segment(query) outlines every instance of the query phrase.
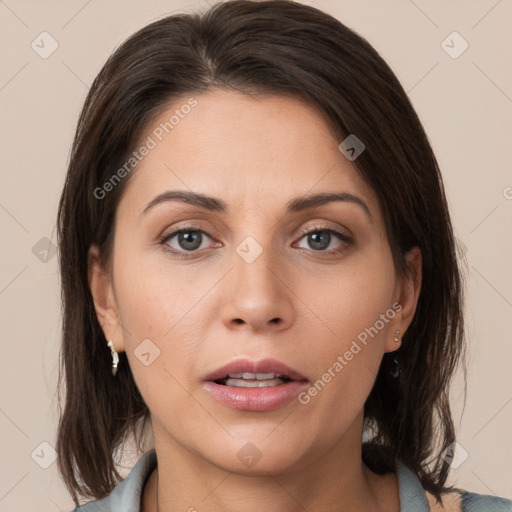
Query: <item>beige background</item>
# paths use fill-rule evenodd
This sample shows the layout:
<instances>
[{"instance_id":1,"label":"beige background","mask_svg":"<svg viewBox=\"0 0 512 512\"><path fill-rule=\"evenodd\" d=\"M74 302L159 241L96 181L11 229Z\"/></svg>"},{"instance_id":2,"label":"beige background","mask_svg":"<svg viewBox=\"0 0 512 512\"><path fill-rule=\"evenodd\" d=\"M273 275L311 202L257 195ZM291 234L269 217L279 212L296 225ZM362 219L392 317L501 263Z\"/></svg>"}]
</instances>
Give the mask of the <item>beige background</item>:
<instances>
[{"instance_id":1,"label":"beige background","mask_svg":"<svg viewBox=\"0 0 512 512\"><path fill-rule=\"evenodd\" d=\"M44 259L44 236L55 243L55 216L77 117L90 84L109 54L131 33L156 18L178 10L207 7L206 2L166 1L25 1L7 0L0 2L2 64L0 72L1 144L0 232L1 246L0 288L2 339L0 413L1 444L0 511L70 511L73 505L60 480L52 456L56 424L54 392L56 387L60 324L60 296L57 259L50 250ZM469 342L468 403L461 419L461 386L454 388L453 399L460 444L469 456L452 473L451 482L472 491L512 497L512 369L512 276L509 265L512 260L512 174L510 168L511 145L512 77L510 73L512 0L450 1L395 0L391 1L319 0L306 2L328 11L369 40L393 68L410 96L427 131L442 168L457 236L467 252L468 276L467 322ZM30 45L45 30L59 43L56 51L44 60ZM453 53L463 48L463 41L452 36L443 42L455 30L470 46L457 58L452 58L444 48ZM457 450L459 460L465 451Z\"/></svg>"}]
</instances>

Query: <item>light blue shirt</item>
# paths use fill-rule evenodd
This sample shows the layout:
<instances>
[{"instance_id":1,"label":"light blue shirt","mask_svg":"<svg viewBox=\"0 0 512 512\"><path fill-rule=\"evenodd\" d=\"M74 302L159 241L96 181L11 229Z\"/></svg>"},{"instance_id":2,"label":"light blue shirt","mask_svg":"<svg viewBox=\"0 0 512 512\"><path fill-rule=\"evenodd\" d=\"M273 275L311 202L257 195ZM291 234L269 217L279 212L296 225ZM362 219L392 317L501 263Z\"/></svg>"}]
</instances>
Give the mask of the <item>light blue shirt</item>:
<instances>
[{"instance_id":1,"label":"light blue shirt","mask_svg":"<svg viewBox=\"0 0 512 512\"><path fill-rule=\"evenodd\" d=\"M153 449L142 456L133 467L124 480L120 482L106 498L90 502L74 509L72 512L140 512L140 505L143 488L147 479L157 464L156 451ZM429 512L429 507L424 490L418 477L401 462L396 461L396 471L399 488L400 512ZM512 501L504 498L462 491L461 502L462 512L512 512Z\"/></svg>"}]
</instances>

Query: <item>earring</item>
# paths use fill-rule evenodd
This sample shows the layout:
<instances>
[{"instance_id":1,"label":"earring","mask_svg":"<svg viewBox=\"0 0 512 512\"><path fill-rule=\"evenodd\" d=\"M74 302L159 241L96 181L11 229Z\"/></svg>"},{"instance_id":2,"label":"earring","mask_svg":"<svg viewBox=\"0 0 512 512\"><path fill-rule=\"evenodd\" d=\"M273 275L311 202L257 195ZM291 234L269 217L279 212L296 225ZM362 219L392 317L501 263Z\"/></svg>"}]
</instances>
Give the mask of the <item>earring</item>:
<instances>
[{"instance_id":1,"label":"earring","mask_svg":"<svg viewBox=\"0 0 512 512\"><path fill-rule=\"evenodd\" d=\"M397 379L400 373L400 371L399 364L396 356L395 356L392 362L392 366L390 370L390 374L393 378Z\"/></svg>"},{"instance_id":2,"label":"earring","mask_svg":"<svg viewBox=\"0 0 512 512\"><path fill-rule=\"evenodd\" d=\"M390 370L390 374L394 379L398 378L400 371L399 364L396 355L395 355L393 360L392 362L392 366ZM399 344L400 340L398 337L400 333L401 332L397 329L395 333L394 340L397 344L398 342Z\"/></svg>"},{"instance_id":3,"label":"earring","mask_svg":"<svg viewBox=\"0 0 512 512\"><path fill-rule=\"evenodd\" d=\"M115 376L117 372L117 368L119 360L119 356L117 351L115 349L113 344L113 340L108 341L108 346L110 347L112 355L112 372L113 376Z\"/></svg>"}]
</instances>

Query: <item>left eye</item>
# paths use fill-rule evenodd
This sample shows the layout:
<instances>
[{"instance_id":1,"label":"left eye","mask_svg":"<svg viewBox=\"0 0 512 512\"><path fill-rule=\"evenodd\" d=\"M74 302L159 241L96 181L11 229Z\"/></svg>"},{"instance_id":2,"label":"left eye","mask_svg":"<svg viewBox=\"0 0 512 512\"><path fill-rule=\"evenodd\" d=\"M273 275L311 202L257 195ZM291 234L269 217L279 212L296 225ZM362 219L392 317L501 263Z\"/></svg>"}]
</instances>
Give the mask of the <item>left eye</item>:
<instances>
[{"instance_id":1,"label":"left eye","mask_svg":"<svg viewBox=\"0 0 512 512\"><path fill-rule=\"evenodd\" d=\"M321 230L315 230L305 233L301 240L306 239L312 249L316 251L323 251L328 248L332 241L336 240L341 243L338 245L343 245L342 242L348 243L350 241L348 237L341 233L337 231L330 229L323 229ZM330 248L330 249L334 250L338 250L338 247ZM306 247L300 247L303 248L308 248Z\"/></svg>"}]
</instances>

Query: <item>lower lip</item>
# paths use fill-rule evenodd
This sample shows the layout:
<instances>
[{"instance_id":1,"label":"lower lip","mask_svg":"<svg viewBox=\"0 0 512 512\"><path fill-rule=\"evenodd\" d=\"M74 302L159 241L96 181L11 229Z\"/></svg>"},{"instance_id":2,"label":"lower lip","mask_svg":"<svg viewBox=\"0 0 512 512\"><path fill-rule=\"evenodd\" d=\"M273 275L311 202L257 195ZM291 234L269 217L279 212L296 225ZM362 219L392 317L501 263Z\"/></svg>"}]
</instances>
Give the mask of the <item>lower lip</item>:
<instances>
[{"instance_id":1,"label":"lower lip","mask_svg":"<svg viewBox=\"0 0 512 512\"><path fill-rule=\"evenodd\" d=\"M293 400L307 385L307 381L293 381L275 386L262 387L258 388L248 388L222 385L211 381L205 382L205 387L213 396L216 400L229 407L240 410L256 412L270 411L280 408Z\"/></svg>"}]
</instances>

